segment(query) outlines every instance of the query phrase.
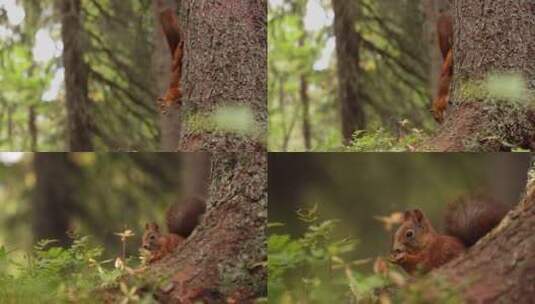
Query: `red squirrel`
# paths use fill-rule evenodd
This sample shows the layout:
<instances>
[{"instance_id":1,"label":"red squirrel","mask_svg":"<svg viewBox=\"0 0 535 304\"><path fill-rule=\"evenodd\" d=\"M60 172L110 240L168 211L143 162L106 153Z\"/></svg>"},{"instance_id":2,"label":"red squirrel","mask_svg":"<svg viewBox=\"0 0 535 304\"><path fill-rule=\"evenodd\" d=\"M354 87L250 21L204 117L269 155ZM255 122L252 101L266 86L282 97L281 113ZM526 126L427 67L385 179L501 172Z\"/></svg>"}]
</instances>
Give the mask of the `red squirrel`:
<instances>
[{"instance_id":1,"label":"red squirrel","mask_svg":"<svg viewBox=\"0 0 535 304\"><path fill-rule=\"evenodd\" d=\"M147 261L148 263L152 263L156 261L173 252L177 247L183 243L185 239L178 235L173 233L169 233L165 234L160 232L159 227L156 223L147 223L145 226L145 230L142 241L142 247L151 253Z\"/></svg>"},{"instance_id":2,"label":"red squirrel","mask_svg":"<svg viewBox=\"0 0 535 304\"><path fill-rule=\"evenodd\" d=\"M177 248L183 244L186 239L193 231L200 222L200 218L204 213L206 209L205 202L201 199L192 197L183 200L179 203L174 204L169 207L166 212L166 221L168 233L164 233L160 232L159 227L156 223L152 223L146 224L142 240L142 247L151 253L148 260L149 264L157 261L173 252Z\"/></svg>"},{"instance_id":3,"label":"red squirrel","mask_svg":"<svg viewBox=\"0 0 535 304\"><path fill-rule=\"evenodd\" d=\"M175 12L170 8L166 8L162 0L157 0L157 6L161 11L159 15L160 22L172 55L171 77L169 86L164 96L159 98L158 101L164 106L168 107L174 104L180 105L182 94L180 79L181 79L183 52L183 41Z\"/></svg>"},{"instance_id":4,"label":"red squirrel","mask_svg":"<svg viewBox=\"0 0 535 304\"><path fill-rule=\"evenodd\" d=\"M400 265L408 274L425 273L435 268L439 267L463 253L466 249L474 244L496 226L502 219L508 211L507 206L499 202L480 195L464 196L448 206L447 212L445 217L446 229L444 234L437 233L428 219L420 209L416 209L405 211L402 223L394 234L390 259L394 263Z\"/></svg>"},{"instance_id":5,"label":"red squirrel","mask_svg":"<svg viewBox=\"0 0 535 304\"><path fill-rule=\"evenodd\" d=\"M446 12L442 12L439 16L437 22L437 32L439 45L443 60L438 88L438 93L432 104L432 113L434 118L438 123L442 123L444 120L444 113L448 104L450 85L453 73L453 29L452 18L450 14Z\"/></svg>"}]
</instances>

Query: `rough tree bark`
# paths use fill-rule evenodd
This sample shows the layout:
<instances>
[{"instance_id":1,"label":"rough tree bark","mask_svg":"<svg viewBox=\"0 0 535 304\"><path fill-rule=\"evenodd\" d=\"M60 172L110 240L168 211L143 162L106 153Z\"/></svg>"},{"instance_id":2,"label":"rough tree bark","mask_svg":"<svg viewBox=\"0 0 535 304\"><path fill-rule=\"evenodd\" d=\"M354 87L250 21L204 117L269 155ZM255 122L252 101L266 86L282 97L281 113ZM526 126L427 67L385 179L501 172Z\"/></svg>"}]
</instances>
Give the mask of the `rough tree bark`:
<instances>
[{"instance_id":1,"label":"rough tree bark","mask_svg":"<svg viewBox=\"0 0 535 304\"><path fill-rule=\"evenodd\" d=\"M434 137L425 144L425 149L441 151L492 151L509 150L511 146L534 149L535 129L535 115L530 108L534 98L535 82L535 0L508 0L498 1L486 0L470 1L454 0L452 13L454 20L454 77L450 91L450 103L445 122ZM489 73L517 73L523 76L529 91L524 94L525 103L505 102L489 96L484 86L484 81Z\"/></svg>"},{"instance_id":2,"label":"rough tree bark","mask_svg":"<svg viewBox=\"0 0 535 304\"><path fill-rule=\"evenodd\" d=\"M154 32L154 46L152 62L152 70L155 81L155 96L163 96L168 87L170 76L171 56L168 45L159 21L159 10L155 1L153 1L153 11L157 29ZM163 152L173 152L177 150L179 145L181 124L180 117L180 109L177 105L171 107L164 112L160 112L159 122L161 134L160 143L160 150ZM175 0L167 0L165 4L175 10L177 6Z\"/></svg>"},{"instance_id":3,"label":"rough tree bark","mask_svg":"<svg viewBox=\"0 0 535 304\"><path fill-rule=\"evenodd\" d=\"M355 131L365 129L365 113L359 98L359 56L360 36L355 27L355 22L358 18L358 2L343 0L333 0L332 2L334 13L334 31L336 39L337 66L338 76L338 97L340 105L340 116L342 120L342 133L345 145L349 144L353 139L353 135Z\"/></svg>"},{"instance_id":4,"label":"rough tree bark","mask_svg":"<svg viewBox=\"0 0 535 304\"><path fill-rule=\"evenodd\" d=\"M68 127L67 131L69 140L69 151L92 151L93 147L91 137L90 102L88 96L88 67L84 60L84 32L82 24L81 7L81 0L58 0L58 4L61 17L62 28L61 32L64 47L63 52L63 63L65 70L65 84Z\"/></svg>"},{"instance_id":5,"label":"rough tree bark","mask_svg":"<svg viewBox=\"0 0 535 304\"><path fill-rule=\"evenodd\" d=\"M520 203L506 217L500 225L477 243L465 254L431 273L427 280L433 280L437 279L449 282L448 287L460 291L465 300L469 303L532 303L535 296L535 230L535 161L530 171L526 194ZM425 299L435 303L437 294L436 289L432 287L426 290ZM429 286L436 286L431 283Z\"/></svg>"},{"instance_id":6,"label":"rough tree bark","mask_svg":"<svg viewBox=\"0 0 535 304\"><path fill-rule=\"evenodd\" d=\"M34 241L38 241L44 239L54 239L58 240L57 245L64 246L69 244L70 240L67 234L70 227L71 213L75 210L76 200L76 183L80 174L79 169L69 158L69 154L65 153L34 153L34 168L36 176L36 182L35 189L33 193L32 216L32 229Z\"/></svg>"},{"instance_id":7,"label":"rough tree bark","mask_svg":"<svg viewBox=\"0 0 535 304\"><path fill-rule=\"evenodd\" d=\"M267 130L267 63L267 33L266 29L267 5L265 0L209 0L203 1L183 0L181 4L180 21L185 37L182 82L183 87L182 106L183 124L180 147L181 151L254 151L265 150L265 137ZM215 130L203 122L219 108L229 106L247 107L254 114L255 128L254 136L240 135L223 130Z\"/></svg>"},{"instance_id":8,"label":"rough tree bark","mask_svg":"<svg viewBox=\"0 0 535 304\"><path fill-rule=\"evenodd\" d=\"M155 298L164 303L194 303L198 301L205 303L223 303L230 298L237 303L251 303L252 299L267 296L267 250L265 230L267 223L267 153L220 153L211 155L211 180L206 212L200 224L188 238L184 246L171 255L152 265L139 275L149 286L156 287ZM103 295L109 301L114 301L117 290L109 290Z\"/></svg>"}]
</instances>

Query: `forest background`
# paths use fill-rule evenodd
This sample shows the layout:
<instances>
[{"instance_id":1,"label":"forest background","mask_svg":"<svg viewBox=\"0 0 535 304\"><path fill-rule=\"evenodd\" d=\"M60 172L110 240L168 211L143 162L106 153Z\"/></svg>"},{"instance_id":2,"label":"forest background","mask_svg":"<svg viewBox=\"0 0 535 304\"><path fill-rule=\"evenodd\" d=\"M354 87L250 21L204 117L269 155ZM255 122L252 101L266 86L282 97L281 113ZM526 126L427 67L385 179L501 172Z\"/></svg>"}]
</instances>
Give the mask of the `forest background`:
<instances>
[{"instance_id":1,"label":"forest background","mask_svg":"<svg viewBox=\"0 0 535 304\"><path fill-rule=\"evenodd\" d=\"M532 71L529 53L533 50L531 38L518 40L518 44L507 43L516 32L524 32L523 37L534 37L529 23L517 28L519 12L532 15L528 2L514 8L502 9L487 1L488 10L478 10L477 6L460 1L426 0L376 1L370 0L341 1L335 0L275 0L269 2L269 82L268 93L270 121L269 138L269 151L418 151L427 149L448 150L487 150L496 151L505 147L528 146L521 143L524 132L531 134L530 114L524 115L522 105L534 95L528 93ZM486 101L481 111L471 116L464 112L455 114L460 118L443 128L435 122L431 114L431 103L437 92L442 61L438 43L437 20L442 12L447 12L459 21L464 13L462 35L454 38L453 52L455 60L462 60L462 65L454 66L454 71L462 79L453 83L455 101ZM513 56L507 56L497 51L500 47L520 50ZM463 77L482 80L482 87L465 81ZM434 141L426 142L437 133L443 134ZM504 120L505 113L511 113L511 119ZM458 8L451 10L450 4L455 2ZM493 139L499 142L494 145L487 143ZM515 65L527 67L514 69Z\"/></svg>"},{"instance_id":2,"label":"forest background","mask_svg":"<svg viewBox=\"0 0 535 304\"><path fill-rule=\"evenodd\" d=\"M42 239L57 240L57 245L65 246L71 243L69 233L90 236L94 245L98 244L105 249L104 254L106 258L113 258L121 255L122 242L117 234L129 229L136 234L127 240L126 256L138 256L144 224L148 222L156 222L165 227L164 215L165 208L172 203L189 194L191 184L184 181L193 175L195 155L172 153L121 154L105 153L77 153L73 154L53 153L0 153L0 207L3 211L0 215L0 243L16 257L21 257Z\"/></svg>"},{"instance_id":3,"label":"forest background","mask_svg":"<svg viewBox=\"0 0 535 304\"><path fill-rule=\"evenodd\" d=\"M211 27L210 22L232 22L230 18L195 19L191 16L201 8L191 9L189 21L197 32L188 34L188 24L182 26L182 34L190 39L184 43L186 51L195 43L193 54L184 56L183 74L189 75L187 81L183 80L184 89L188 89L188 81L210 87L212 95L197 96L196 90L207 91L197 86L182 100L192 108L186 122L184 108L174 105L164 108L156 101L167 90L171 69L171 53L162 31L159 19L161 8L156 0L125 1L121 0L60 1L46 0L1 0L0 5L0 135L0 151L160 151L195 150L184 138L190 132L203 132L207 134L214 129L231 136L265 142L266 109L265 74L265 10L250 12L250 19L259 18L260 25L249 35L223 25L221 31L206 33ZM236 34L231 43L240 43L246 40L251 45L239 51L244 53L231 58L236 50L225 45L203 52L204 43L225 36L227 30ZM162 0L162 5L176 15L180 14L179 0ZM247 94L233 88L225 73L232 74L241 89L248 90ZM233 66L214 75L203 70L216 71L221 63ZM241 19L233 25L245 31L241 23L247 21ZM203 56L226 58L221 60L205 60ZM201 116L200 109L210 114ZM192 105L197 102L202 103L198 108ZM199 63L185 63L199 59ZM185 146L178 149L179 141Z\"/></svg>"}]
</instances>

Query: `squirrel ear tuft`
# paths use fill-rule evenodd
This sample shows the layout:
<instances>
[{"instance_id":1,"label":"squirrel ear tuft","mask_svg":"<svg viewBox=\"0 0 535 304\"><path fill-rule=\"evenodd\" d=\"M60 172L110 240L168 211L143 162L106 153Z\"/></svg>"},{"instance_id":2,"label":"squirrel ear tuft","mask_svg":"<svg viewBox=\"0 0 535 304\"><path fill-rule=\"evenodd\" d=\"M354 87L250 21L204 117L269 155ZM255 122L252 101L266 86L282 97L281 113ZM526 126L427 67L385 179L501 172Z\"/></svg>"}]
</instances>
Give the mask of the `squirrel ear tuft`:
<instances>
[{"instance_id":1,"label":"squirrel ear tuft","mask_svg":"<svg viewBox=\"0 0 535 304\"><path fill-rule=\"evenodd\" d=\"M424 217L423 213L421 209L414 209L413 212L414 217L418 223L421 223Z\"/></svg>"},{"instance_id":2,"label":"squirrel ear tuft","mask_svg":"<svg viewBox=\"0 0 535 304\"><path fill-rule=\"evenodd\" d=\"M406 210L404 213L403 217L404 221L407 221L411 219L412 217L412 210Z\"/></svg>"}]
</instances>

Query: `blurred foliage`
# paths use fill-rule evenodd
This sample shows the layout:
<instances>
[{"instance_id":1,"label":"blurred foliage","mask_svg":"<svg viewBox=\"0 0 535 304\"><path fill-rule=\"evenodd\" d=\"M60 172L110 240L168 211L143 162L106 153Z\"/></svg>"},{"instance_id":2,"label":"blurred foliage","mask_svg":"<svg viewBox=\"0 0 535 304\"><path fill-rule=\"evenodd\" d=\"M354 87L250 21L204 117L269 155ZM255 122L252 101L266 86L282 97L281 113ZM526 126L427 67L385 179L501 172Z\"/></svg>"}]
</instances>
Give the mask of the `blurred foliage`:
<instances>
[{"instance_id":1,"label":"blurred foliage","mask_svg":"<svg viewBox=\"0 0 535 304\"><path fill-rule=\"evenodd\" d=\"M72 153L68 155L80 170L81 177L75 194L76 206L70 206L70 225L73 230L85 235L90 235L105 249L104 256L109 257L118 256L121 251L121 239L113 234L130 228L134 231L135 237L127 241L126 255L131 255L137 252L145 223L155 221L164 225L164 211L167 206L181 197L181 154L173 153L120 154L110 153ZM33 154L0 153L0 218L0 245L4 245L9 250L22 250L30 248L34 242L32 233L33 199L36 179L32 159ZM18 156L7 162L8 156L13 157Z\"/></svg>"},{"instance_id":2,"label":"blurred foliage","mask_svg":"<svg viewBox=\"0 0 535 304\"><path fill-rule=\"evenodd\" d=\"M268 241L269 280L268 284L270 300L271 303L290 303L305 302L310 303L347 302L349 289L344 272L344 268L336 270L336 266L343 266L347 263L342 259L344 254L353 250L356 244L356 240L346 238L338 240L334 239L332 233L337 224L337 220L322 220L318 217L317 209L306 210L306 215L301 214L299 219L307 225L307 231L298 238L293 238L287 234L270 234ZM360 287L359 296L368 298L372 296L369 292L371 287L366 284L365 280L358 280L363 283ZM372 278L366 283L372 283Z\"/></svg>"},{"instance_id":3,"label":"blurred foliage","mask_svg":"<svg viewBox=\"0 0 535 304\"><path fill-rule=\"evenodd\" d=\"M271 151L303 151L303 140L301 128L303 116L299 82L302 76L307 78L309 89L313 150L338 150L342 148L341 125L338 110L336 55L334 48L333 17L331 1L321 0L308 0L288 1L280 0L269 4L269 59L268 66L269 76L268 91L270 127L269 132L269 146ZM434 124L428 110L431 94L427 78L431 53L423 31L424 17L420 1L378 1L360 0L360 19L355 21L355 28L361 34L360 61L361 73L359 86L361 99L372 133L375 125L381 125L386 136L398 133L399 126L398 122L407 119L418 129L429 131ZM307 26L307 22L314 22L314 26Z\"/></svg>"},{"instance_id":4,"label":"blurred foliage","mask_svg":"<svg viewBox=\"0 0 535 304\"><path fill-rule=\"evenodd\" d=\"M215 111L209 114L191 114L183 118L183 119L190 129L196 132L219 132L245 136L256 137L260 138L263 136L262 131L257 125L252 110L246 106L231 106L225 105L223 106L216 107Z\"/></svg>"},{"instance_id":5,"label":"blurred foliage","mask_svg":"<svg viewBox=\"0 0 535 304\"><path fill-rule=\"evenodd\" d=\"M357 247L357 241L349 237L338 239L333 233L339 222L338 220L323 220L319 214L317 207L298 211L298 218L307 228L301 236L293 237L288 234L270 233L268 240L269 281L268 282L269 302L285 304L298 303L428 303L461 303L458 293L440 279L432 280L432 287L421 284L413 284L405 288L408 284L407 277L380 257L374 257L358 260L350 260L347 255ZM283 223L272 223L270 231L279 231L285 227ZM362 265L373 264L373 273L368 273L362 269Z\"/></svg>"},{"instance_id":6,"label":"blurred foliage","mask_svg":"<svg viewBox=\"0 0 535 304\"><path fill-rule=\"evenodd\" d=\"M278 0L269 2L269 55L268 68L269 134L268 143L270 151L303 151L308 149L314 151L413 151L438 128L429 112L441 64L431 16L438 13L438 5L447 1L395 0L354 0L359 11L354 21L354 28L360 38L359 53L354 55L359 64L358 82L354 84L358 93L355 101L364 112L365 127L355 133L353 142L346 147L342 144L341 119L338 85L337 57L334 26L335 14L332 7L332 0ZM483 80L459 81L460 97L472 100L484 100L489 102L489 108L495 108L494 102L520 104L535 103L535 94L528 89L528 81L515 71L491 71ZM484 137L508 138L506 131L490 129ZM310 125L312 148L306 148L306 125ZM511 115L511 121L518 123L520 115ZM306 80L307 94L303 94L302 80ZM308 108L304 105L302 96L308 96ZM413 131L407 132L405 124L410 124ZM522 107L514 107L513 112L518 113ZM514 130L515 135L523 130ZM477 144L478 138L472 141Z\"/></svg>"},{"instance_id":7,"label":"blurred foliage","mask_svg":"<svg viewBox=\"0 0 535 304\"><path fill-rule=\"evenodd\" d=\"M376 219L387 218L394 213L412 208L421 208L439 232L443 226L444 211L448 203L463 195L480 191L508 204L517 203L524 190L530 158L528 154L520 153L505 154L421 153L412 154L400 153L271 153L269 157L269 176L270 222L284 223L284 233L294 238L303 235L309 228L306 222L295 220L295 210L302 208L309 208L316 204L319 213L325 218L335 218L339 220L332 234L335 240L348 237L359 240L359 246L345 255L350 261L384 255L389 252L393 225L386 231L384 222ZM361 270L367 272L372 270L369 264L363 266Z\"/></svg>"},{"instance_id":8,"label":"blurred foliage","mask_svg":"<svg viewBox=\"0 0 535 304\"><path fill-rule=\"evenodd\" d=\"M487 78L487 85L486 90L492 97L513 102L520 102L520 101L530 95L526 95L527 89L527 85L522 75L516 74L509 74L498 73L494 74L490 74Z\"/></svg>"},{"instance_id":9,"label":"blurred foliage","mask_svg":"<svg viewBox=\"0 0 535 304\"><path fill-rule=\"evenodd\" d=\"M154 81L151 77L151 60L140 60L140 58L151 58L153 49L152 36L154 24L151 0L128 1L118 0L97 0L93 1L82 1L83 25L86 35L81 38L86 53L84 58L90 69L89 78L89 97L92 102L92 116L95 128L94 133L95 150L155 150L158 145L160 133L158 124ZM66 130L67 120L65 106L60 18L55 1L28 0L0 2L0 101L0 151L31 151L31 145L29 125L31 106L35 111L35 122L37 126L37 151L64 151L67 145ZM11 15L22 16L19 24L9 19Z\"/></svg>"},{"instance_id":10,"label":"blurred foliage","mask_svg":"<svg viewBox=\"0 0 535 304\"><path fill-rule=\"evenodd\" d=\"M409 125L408 120L404 122L400 122L400 125L406 124L400 127L398 137L391 134L382 127L377 128L375 131L361 131L355 132L353 142L344 149L350 152L404 152L416 150L417 145L422 142L424 138L426 138L422 130L414 128L410 129L405 125Z\"/></svg>"},{"instance_id":11,"label":"blurred foliage","mask_svg":"<svg viewBox=\"0 0 535 304\"><path fill-rule=\"evenodd\" d=\"M92 245L88 237L74 236L72 244L69 248L53 247L54 240L42 240L30 251L24 253L24 259L18 259L6 251L5 247L0 247L0 267L4 270L0 275L0 303L95 303L95 288L112 287L118 285L117 280L121 275L134 271L125 266L121 267L110 265L113 260L100 260L103 251L101 247ZM151 297L140 298L140 296L131 294L130 290L138 290L134 287L129 290L124 283L120 283L121 296L119 303L156 303ZM130 258L125 264L133 264ZM13 271L4 271L9 268Z\"/></svg>"},{"instance_id":12,"label":"blurred foliage","mask_svg":"<svg viewBox=\"0 0 535 304\"><path fill-rule=\"evenodd\" d=\"M254 113L248 107L242 106L225 106L217 108L212 118L217 128L223 131L232 132L238 134L252 134L257 132L254 117Z\"/></svg>"}]
</instances>

